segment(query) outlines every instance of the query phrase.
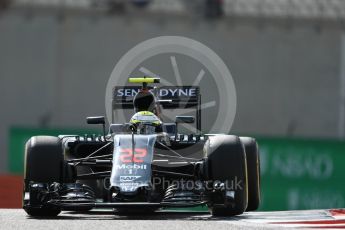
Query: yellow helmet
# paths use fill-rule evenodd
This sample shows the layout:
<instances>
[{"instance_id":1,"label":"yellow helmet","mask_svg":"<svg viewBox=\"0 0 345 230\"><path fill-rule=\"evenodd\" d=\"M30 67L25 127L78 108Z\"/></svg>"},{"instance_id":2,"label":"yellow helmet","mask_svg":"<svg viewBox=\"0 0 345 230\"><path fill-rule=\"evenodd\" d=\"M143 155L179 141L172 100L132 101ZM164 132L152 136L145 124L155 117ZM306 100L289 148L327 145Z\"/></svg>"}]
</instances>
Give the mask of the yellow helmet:
<instances>
[{"instance_id":1,"label":"yellow helmet","mask_svg":"<svg viewBox=\"0 0 345 230\"><path fill-rule=\"evenodd\" d=\"M142 134L152 134L162 132L162 123L158 117L156 115L149 111L142 111L135 114L134 114L130 121L131 125L132 123L136 129L136 132Z\"/></svg>"}]
</instances>

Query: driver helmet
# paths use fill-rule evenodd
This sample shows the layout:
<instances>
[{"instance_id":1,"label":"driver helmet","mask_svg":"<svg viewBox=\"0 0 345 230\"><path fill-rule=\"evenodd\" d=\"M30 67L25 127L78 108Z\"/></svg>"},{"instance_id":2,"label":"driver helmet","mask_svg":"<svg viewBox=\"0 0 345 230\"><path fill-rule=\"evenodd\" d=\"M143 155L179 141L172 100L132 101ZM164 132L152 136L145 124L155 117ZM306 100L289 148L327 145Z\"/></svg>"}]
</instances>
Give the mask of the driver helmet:
<instances>
[{"instance_id":1,"label":"driver helmet","mask_svg":"<svg viewBox=\"0 0 345 230\"><path fill-rule=\"evenodd\" d=\"M162 132L162 123L160 119L153 113L149 111L140 111L133 115L130 121L130 123L136 127L137 128L137 132L141 134L151 134L159 132Z\"/></svg>"}]
</instances>

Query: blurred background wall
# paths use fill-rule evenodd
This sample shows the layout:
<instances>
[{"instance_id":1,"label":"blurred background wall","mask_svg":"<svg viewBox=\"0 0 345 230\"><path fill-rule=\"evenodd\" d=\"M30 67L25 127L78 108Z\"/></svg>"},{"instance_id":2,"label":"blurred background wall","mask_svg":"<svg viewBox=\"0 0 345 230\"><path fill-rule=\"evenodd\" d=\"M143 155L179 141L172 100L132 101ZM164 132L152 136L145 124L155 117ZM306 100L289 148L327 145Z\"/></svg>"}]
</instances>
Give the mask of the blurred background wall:
<instances>
[{"instance_id":1,"label":"blurred background wall","mask_svg":"<svg viewBox=\"0 0 345 230\"><path fill-rule=\"evenodd\" d=\"M162 0L142 1L136 0L128 1L112 0L102 1L80 0L58 0L52 1L34 0L0 1L0 119L0 173L9 172L9 134L12 127L86 129L85 117L89 115L101 115L105 113L104 103L105 87L112 70L119 59L135 45L147 39L164 35L175 35L188 37L203 43L215 51L229 67L233 76L238 96L238 109L232 132L237 134L264 137L329 139L340 140L345 139L345 41L344 37L345 1L341 0L242 0L174 1Z\"/></svg>"}]
</instances>

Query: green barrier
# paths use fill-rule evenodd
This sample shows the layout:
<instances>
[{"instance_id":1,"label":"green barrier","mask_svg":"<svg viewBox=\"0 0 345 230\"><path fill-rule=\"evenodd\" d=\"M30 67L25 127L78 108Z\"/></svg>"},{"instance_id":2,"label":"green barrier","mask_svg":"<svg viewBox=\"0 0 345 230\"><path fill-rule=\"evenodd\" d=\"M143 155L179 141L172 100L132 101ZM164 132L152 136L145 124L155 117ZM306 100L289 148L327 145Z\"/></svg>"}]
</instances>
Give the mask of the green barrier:
<instances>
[{"instance_id":1,"label":"green barrier","mask_svg":"<svg viewBox=\"0 0 345 230\"><path fill-rule=\"evenodd\" d=\"M262 190L262 203L259 210L285 210L308 209L341 208L345 207L345 172L343 164L345 163L345 142L328 140L311 140L295 139L273 138L257 138L260 147ZM56 136L62 134L74 134L78 135L91 134L95 132L94 130L52 129L41 129L13 128L10 131L9 146L9 168L11 173L18 174L23 172L23 156L25 143L31 136L38 135L51 135ZM192 210L207 210L206 208L200 207Z\"/></svg>"},{"instance_id":2,"label":"green barrier","mask_svg":"<svg viewBox=\"0 0 345 230\"><path fill-rule=\"evenodd\" d=\"M258 138L260 149L261 164L262 186L262 196L263 200L261 210L284 210L305 209L340 208L345 206L345 186L344 181L345 177L343 164L345 163L345 142L328 140L302 140L296 139Z\"/></svg>"}]
</instances>

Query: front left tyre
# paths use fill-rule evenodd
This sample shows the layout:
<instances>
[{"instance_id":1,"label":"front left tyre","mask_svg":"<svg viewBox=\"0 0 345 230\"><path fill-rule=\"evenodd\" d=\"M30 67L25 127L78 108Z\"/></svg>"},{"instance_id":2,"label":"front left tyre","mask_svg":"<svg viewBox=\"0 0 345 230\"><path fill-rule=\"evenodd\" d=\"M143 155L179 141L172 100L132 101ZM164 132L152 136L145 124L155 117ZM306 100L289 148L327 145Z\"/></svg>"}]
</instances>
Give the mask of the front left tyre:
<instances>
[{"instance_id":1,"label":"front left tyre","mask_svg":"<svg viewBox=\"0 0 345 230\"><path fill-rule=\"evenodd\" d=\"M212 185L213 190L210 195L210 201L208 205L213 216L229 216L240 215L246 210L248 201L247 166L245 149L239 138L239 137L231 135L219 135L215 136L210 136L206 143L205 142L204 150L206 162L205 163L207 178L206 178ZM218 183L221 186L217 186Z\"/></svg>"}]
</instances>

